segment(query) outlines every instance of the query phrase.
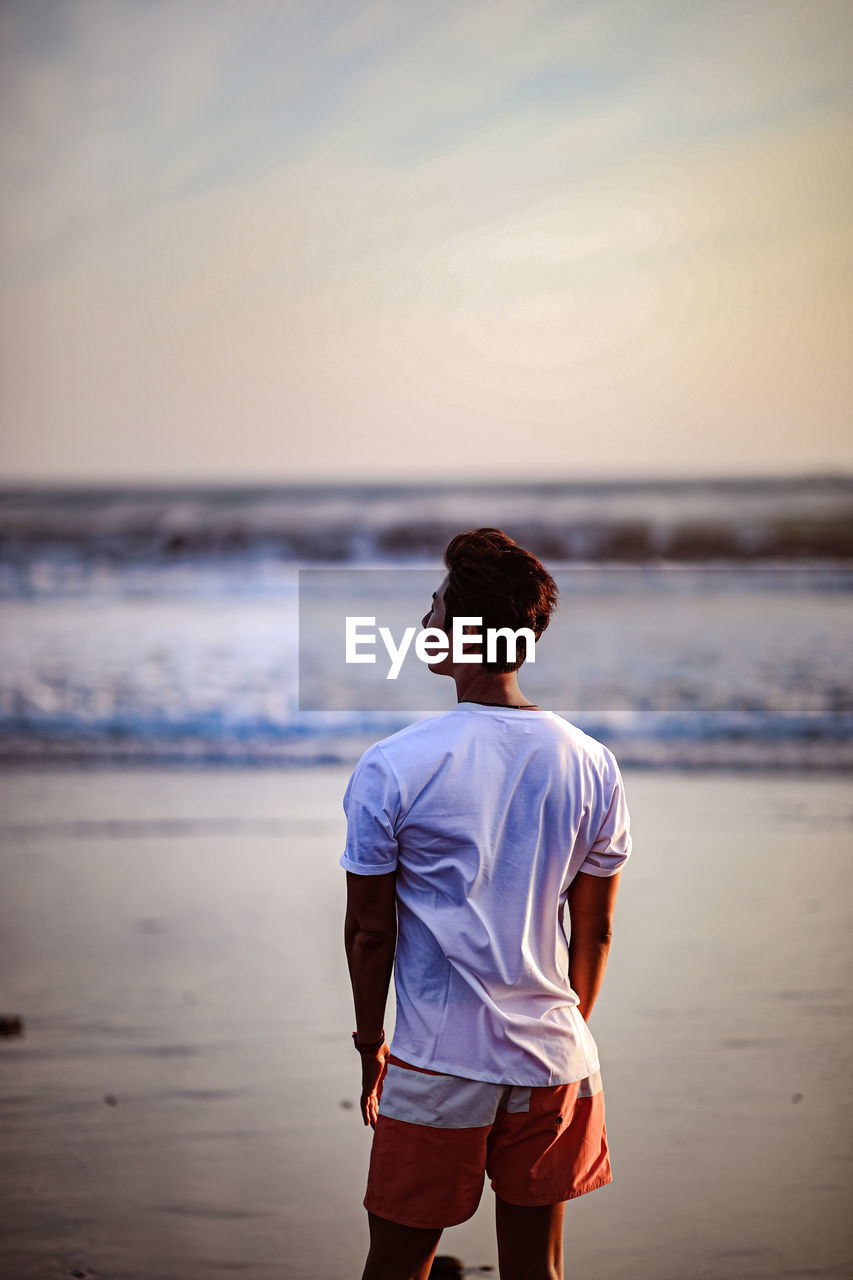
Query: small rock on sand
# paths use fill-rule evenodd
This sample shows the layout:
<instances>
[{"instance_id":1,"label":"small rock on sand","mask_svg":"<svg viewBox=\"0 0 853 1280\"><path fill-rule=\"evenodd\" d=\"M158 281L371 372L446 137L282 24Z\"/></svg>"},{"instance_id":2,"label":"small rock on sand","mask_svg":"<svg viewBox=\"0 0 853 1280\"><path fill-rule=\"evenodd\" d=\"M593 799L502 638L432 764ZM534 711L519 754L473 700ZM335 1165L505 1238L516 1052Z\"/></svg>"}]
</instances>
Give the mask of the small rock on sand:
<instances>
[{"instance_id":1,"label":"small rock on sand","mask_svg":"<svg viewBox=\"0 0 853 1280\"><path fill-rule=\"evenodd\" d=\"M429 1280L461 1280L465 1275L465 1270L461 1261L457 1258L450 1256L436 1256L433 1261L429 1275Z\"/></svg>"}]
</instances>

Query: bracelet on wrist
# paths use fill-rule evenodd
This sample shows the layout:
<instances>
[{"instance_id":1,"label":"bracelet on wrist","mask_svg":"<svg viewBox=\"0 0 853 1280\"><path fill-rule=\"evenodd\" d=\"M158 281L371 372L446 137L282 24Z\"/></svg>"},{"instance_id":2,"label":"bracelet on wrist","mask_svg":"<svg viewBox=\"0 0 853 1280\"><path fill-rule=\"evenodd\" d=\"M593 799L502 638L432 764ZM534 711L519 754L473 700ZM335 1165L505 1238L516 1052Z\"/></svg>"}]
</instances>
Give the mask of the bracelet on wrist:
<instances>
[{"instance_id":1,"label":"bracelet on wrist","mask_svg":"<svg viewBox=\"0 0 853 1280\"><path fill-rule=\"evenodd\" d=\"M374 1043L366 1044L359 1042L357 1032L352 1033L353 1042L357 1050L361 1053L376 1053L385 1043L385 1031L383 1030L380 1039Z\"/></svg>"}]
</instances>

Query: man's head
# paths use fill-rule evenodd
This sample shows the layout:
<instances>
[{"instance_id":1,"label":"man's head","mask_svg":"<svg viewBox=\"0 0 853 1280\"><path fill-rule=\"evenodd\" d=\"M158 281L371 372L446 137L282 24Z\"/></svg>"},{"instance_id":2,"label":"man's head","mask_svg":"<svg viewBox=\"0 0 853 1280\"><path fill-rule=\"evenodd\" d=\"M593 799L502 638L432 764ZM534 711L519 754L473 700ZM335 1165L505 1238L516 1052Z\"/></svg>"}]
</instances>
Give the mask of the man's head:
<instances>
[{"instance_id":1,"label":"man's head","mask_svg":"<svg viewBox=\"0 0 853 1280\"><path fill-rule=\"evenodd\" d=\"M537 559L497 528L482 528L457 534L447 546L443 559L448 571L442 597L444 609L442 628L449 636L455 616L482 617L482 630L504 628L531 628L537 640L547 627L558 598L558 589L553 579ZM516 671L524 660L524 646L519 644L517 661L482 663L482 670L495 673ZM498 655L503 651L499 640Z\"/></svg>"}]
</instances>

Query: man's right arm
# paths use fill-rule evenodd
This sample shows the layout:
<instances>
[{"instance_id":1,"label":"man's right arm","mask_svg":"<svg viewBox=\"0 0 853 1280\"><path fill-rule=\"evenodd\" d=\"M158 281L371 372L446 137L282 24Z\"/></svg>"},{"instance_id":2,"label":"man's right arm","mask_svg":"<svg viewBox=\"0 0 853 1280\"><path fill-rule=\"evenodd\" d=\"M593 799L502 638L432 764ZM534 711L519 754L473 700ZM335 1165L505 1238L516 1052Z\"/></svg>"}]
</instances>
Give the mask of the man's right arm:
<instances>
[{"instance_id":1,"label":"man's right arm","mask_svg":"<svg viewBox=\"0 0 853 1280\"><path fill-rule=\"evenodd\" d=\"M570 918L569 981L579 1000L579 1010L585 1021L589 1018L603 980L611 943L614 909L621 871L611 876L598 876L581 872L577 874L568 891L568 903Z\"/></svg>"}]
</instances>

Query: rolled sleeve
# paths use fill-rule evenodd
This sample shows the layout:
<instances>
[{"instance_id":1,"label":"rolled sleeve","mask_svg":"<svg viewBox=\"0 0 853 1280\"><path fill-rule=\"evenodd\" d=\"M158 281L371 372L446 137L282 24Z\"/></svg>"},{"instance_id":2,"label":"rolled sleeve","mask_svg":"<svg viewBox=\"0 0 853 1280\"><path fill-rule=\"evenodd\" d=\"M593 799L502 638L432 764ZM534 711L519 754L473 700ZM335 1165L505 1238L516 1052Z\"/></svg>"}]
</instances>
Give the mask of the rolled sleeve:
<instances>
[{"instance_id":1,"label":"rolled sleeve","mask_svg":"<svg viewBox=\"0 0 853 1280\"><path fill-rule=\"evenodd\" d=\"M374 745L363 755L349 781L342 804L347 818L346 848L339 864L348 871L362 875L380 875L396 870L398 855L398 847L395 831L401 808L399 789L394 774L379 748Z\"/></svg>"},{"instance_id":2,"label":"rolled sleeve","mask_svg":"<svg viewBox=\"0 0 853 1280\"><path fill-rule=\"evenodd\" d=\"M602 777L603 785L601 796L601 818L596 836L580 869L584 873L604 877L612 876L619 871L630 856L632 845L629 816L622 777L615 759L610 751L605 748L605 766Z\"/></svg>"}]
</instances>

